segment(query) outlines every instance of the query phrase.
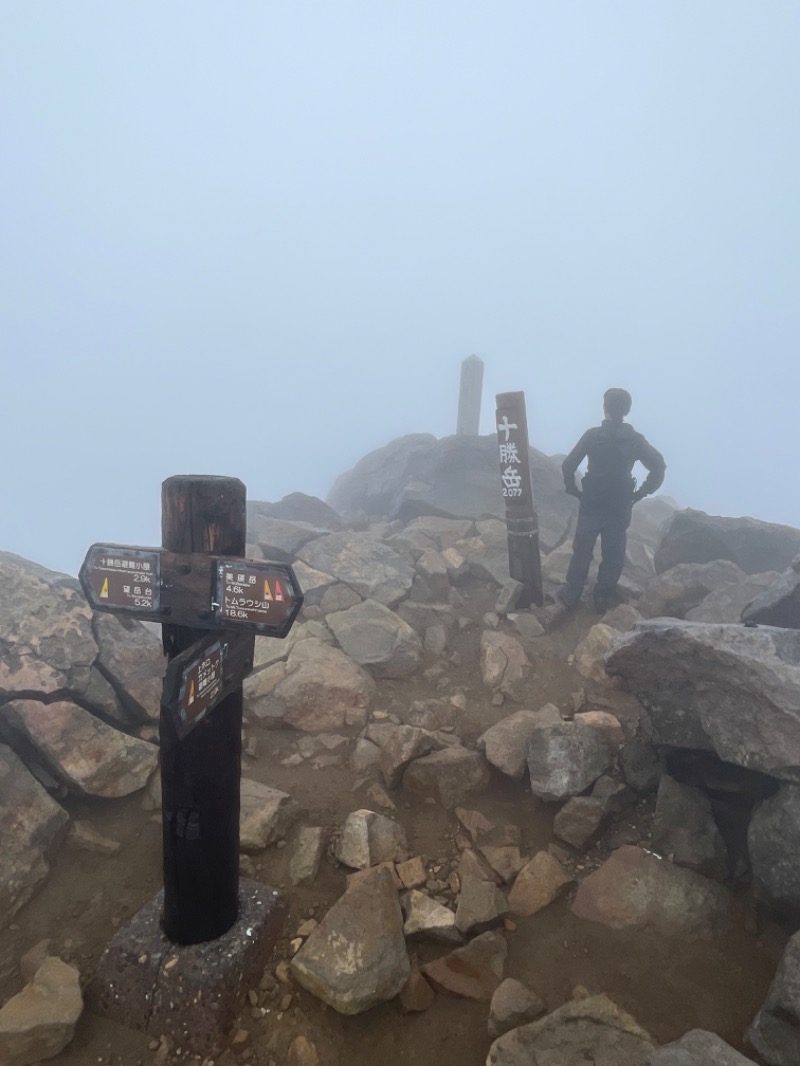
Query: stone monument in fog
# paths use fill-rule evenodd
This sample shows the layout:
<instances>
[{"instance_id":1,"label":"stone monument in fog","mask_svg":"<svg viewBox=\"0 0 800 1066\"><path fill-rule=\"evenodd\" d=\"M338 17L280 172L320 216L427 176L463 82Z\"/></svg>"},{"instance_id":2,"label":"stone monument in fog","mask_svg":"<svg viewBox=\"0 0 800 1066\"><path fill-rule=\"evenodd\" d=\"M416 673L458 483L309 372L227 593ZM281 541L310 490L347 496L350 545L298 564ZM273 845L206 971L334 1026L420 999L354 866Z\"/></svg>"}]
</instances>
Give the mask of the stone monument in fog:
<instances>
[{"instance_id":1,"label":"stone monument in fog","mask_svg":"<svg viewBox=\"0 0 800 1066\"><path fill-rule=\"evenodd\" d=\"M479 436L479 431L484 363L480 358L473 354L462 362L456 435Z\"/></svg>"}]
</instances>

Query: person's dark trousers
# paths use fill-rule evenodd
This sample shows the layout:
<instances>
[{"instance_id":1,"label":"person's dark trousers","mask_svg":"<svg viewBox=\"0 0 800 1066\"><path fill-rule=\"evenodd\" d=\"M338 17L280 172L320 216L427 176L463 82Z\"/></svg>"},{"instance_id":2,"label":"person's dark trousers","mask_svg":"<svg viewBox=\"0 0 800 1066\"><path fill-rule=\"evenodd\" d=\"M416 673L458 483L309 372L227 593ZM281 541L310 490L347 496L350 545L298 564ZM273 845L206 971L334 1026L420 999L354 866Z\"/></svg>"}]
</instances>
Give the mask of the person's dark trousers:
<instances>
[{"instance_id":1,"label":"person's dark trousers","mask_svg":"<svg viewBox=\"0 0 800 1066\"><path fill-rule=\"evenodd\" d=\"M601 545L601 560L594 594L596 599L601 601L614 592L623 568L626 548L626 534L631 518L631 505L627 504L615 507L582 500L573 543L573 553L566 576L566 583L559 596L565 606L574 607L580 600L592 561L596 540L600 535Z\"/></svg>"}]
</instances>

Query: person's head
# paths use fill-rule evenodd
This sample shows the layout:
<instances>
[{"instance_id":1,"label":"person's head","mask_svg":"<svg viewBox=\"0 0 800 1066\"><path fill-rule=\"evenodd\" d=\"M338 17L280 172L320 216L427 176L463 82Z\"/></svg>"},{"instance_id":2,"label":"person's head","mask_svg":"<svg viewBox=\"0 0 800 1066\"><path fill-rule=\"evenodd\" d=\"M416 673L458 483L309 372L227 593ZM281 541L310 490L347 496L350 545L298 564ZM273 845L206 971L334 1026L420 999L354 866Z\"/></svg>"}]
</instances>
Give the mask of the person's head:
<instances>
[{"instance_id":1,"label":"person's head","mask_svg":"<svg viewBox=\"0 0 800 1066\"><path fill-rule=\"evenodd\" d=\"M607 418L616 421L622 421L630 411L632 404L632 399L630 394L626 390L619 388L611 388L605 392L603 399L604 412Z\"/></svg>"}]
</instances>

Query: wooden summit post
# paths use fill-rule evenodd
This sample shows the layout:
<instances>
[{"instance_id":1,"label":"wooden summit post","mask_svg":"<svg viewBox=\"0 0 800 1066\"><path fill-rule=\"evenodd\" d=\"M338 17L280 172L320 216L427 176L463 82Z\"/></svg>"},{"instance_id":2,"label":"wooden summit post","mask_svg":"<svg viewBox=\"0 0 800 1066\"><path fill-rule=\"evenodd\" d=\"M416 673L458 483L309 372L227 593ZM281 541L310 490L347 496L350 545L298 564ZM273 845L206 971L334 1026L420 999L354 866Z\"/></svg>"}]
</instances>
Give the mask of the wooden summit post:
<instances>
[{"instance_id":1,"label":"wooden summit post","mask_svg":"<svg viewBox=\"0 0 800 1066\"><path fill-rule=\"evenodd\" d=\"M163 817L164 931L171 940L186 945L218 938L232 926L238 914L241 741L243 699L241 682L197 728L181 739L174 718L162 704L159 723ZM165 549L182 553L218 554L240 558L244 556L246 541L246 488L237 478L206 476L173 476L162 484L162 542ZM163 647L170 661L189 648L201 634L194 628L164 623L162 630Z\"/></svg>"},{"instance_id":2,"label":"wooden summit post","mask_svg":"<svg viewBox=\"0 0 800 1066\"><path fill-rule=\"evenodd\" d=\"M522 583L523 590L517 601L518 607L527 608L533 603L543 606L543 595L538 520L534 506L530 468L528 432L524 392L509 392L496 395L496 420L502 490L506 506L506 515L510 577Z\"/></svg>"}]
</instances>

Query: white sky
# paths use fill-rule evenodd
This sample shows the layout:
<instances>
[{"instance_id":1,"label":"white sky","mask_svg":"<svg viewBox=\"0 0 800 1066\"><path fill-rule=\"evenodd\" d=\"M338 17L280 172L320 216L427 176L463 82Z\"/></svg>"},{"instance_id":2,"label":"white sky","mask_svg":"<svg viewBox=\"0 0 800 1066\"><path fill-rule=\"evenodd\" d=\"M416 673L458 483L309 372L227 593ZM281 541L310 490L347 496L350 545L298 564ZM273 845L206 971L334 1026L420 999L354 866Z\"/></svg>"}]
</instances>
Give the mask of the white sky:
<instances>
[{"instance_id":1,"label":"white sky","mask_svg":"<svg viewBox=\"0 0 800 1066\"><path fill-rule=\"evenodd\" d=\"M0 485L0 547L74 574L90 542L159 543L160 480L174 473L222 473L242 477L252 498L277 499L295 489L324 496L337 476L365 453L406 432L454 432L460 360L474 351L485 360L483 432L492 431L495 392L525 389L532 444L549 453L566 451L599 416L602 391L623 385L635 396L631 420L666 455L666 491L685 505L800 525L797 464L800 315L800 3L727 0L563 0L446 0L189 3L5 0L0 9Z\"/></svg>"}]
</instances>

